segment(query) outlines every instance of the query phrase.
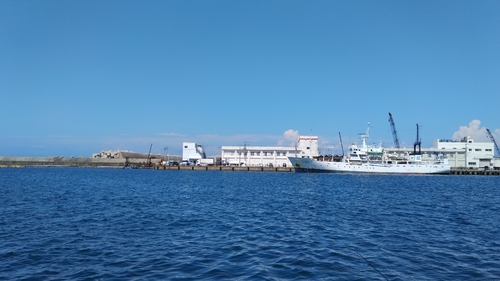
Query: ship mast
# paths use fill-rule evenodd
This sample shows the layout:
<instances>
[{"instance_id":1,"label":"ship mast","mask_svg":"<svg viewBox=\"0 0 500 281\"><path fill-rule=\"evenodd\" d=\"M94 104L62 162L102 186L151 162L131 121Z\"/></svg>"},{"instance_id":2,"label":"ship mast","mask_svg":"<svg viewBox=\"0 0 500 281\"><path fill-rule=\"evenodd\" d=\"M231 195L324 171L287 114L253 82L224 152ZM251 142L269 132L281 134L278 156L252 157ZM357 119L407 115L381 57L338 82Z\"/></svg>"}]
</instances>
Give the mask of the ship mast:
<instances>
[{"instance_id":1,"label":"ship mast","mask_svg":"<svg viewBox=\"0 0 500 281\"><path fill-rule=\"evenodd\" d=\"M345 154L344 156L344 151L341 135L340 131L339 133L340 143L341 144L342 154L342 158L344 158ZM332 158L333 160L333 156L332 154Z\"/></svg>"},{"instance_id":2,"label":"ship mast","mask_svg":"<svg viewBox=\"0 0 500 281\"><path fill-rule=\"evenodd\" d=\"M362 141L362 148L366 148L366 139L370 137L369 136L370 123L368 121L368 124L366 134L360 133L360 138Z\"/></svg>"}]
</instances>

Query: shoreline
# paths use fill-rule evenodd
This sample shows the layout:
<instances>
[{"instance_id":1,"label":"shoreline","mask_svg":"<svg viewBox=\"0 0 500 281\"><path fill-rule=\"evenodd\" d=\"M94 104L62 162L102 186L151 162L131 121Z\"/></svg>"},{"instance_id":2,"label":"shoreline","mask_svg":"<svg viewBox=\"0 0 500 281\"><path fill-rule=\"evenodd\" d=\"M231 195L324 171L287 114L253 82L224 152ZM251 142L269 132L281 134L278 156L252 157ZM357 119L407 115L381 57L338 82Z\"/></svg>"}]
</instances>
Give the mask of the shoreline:
<instances>
[{"instance_id":1,"label":"shoreline","mask_svg":"<svg viewBox=\"0 0 500 281\"><path fill-rule=\"evenodd\" d=\"M294 167L270 167L246 166L242 167L238 166L222 166L218 165L206 166L166 166L155 164L148 168L142 158L140 161L130 161L130 158L127 163L124 159L99 159L90 161L86 161L79 159L79 161L56 161L59 163L48 161L11 161L13 160L6 161L0 158L0 169L3 168L85 168L108 169L143 169L162 170L185 171L224 171L247 172L287 172L285 173L295 172ZM461 168L455 169L452 168L449 175L483 175L500 176L500 170L466 169ZM88 160L90 158L84 158Z\"/></svg>"}]
</instances>

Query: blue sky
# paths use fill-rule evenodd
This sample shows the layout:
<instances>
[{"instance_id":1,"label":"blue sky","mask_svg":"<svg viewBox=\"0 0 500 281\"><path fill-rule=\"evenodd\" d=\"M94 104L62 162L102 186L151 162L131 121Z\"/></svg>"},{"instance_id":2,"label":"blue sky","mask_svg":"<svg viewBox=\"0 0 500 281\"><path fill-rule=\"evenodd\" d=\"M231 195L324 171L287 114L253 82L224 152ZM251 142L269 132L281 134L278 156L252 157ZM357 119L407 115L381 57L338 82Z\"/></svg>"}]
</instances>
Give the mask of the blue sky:
<instances>
[{"instance_id":1,"label":"blue sky","mask_svg":"<svg viewBox=\"0 0 500 281\"><path fill-rule=\"evenodd\" d=\"M3 118L0 122L0 156L89 156L98 151L119 149L147 153L152 142L154 153L163 153L165 147L173 154L180 154L182 141L193 141L204 145L212 154L216 154L222 145L290 145L296 135L318 135L324 151L340 153L338 133L341 132L345 144L356 140L371 122L371 142L393 145L387 112L393 113L400 144L412 147L419 122L423 147L431 147L434 139L451 139L471 135L477 140L488 141L484 128L489 128L500 142L500 1L56 1L44 1L0 1L0 109Z\"/></svg>"}]
</instances>

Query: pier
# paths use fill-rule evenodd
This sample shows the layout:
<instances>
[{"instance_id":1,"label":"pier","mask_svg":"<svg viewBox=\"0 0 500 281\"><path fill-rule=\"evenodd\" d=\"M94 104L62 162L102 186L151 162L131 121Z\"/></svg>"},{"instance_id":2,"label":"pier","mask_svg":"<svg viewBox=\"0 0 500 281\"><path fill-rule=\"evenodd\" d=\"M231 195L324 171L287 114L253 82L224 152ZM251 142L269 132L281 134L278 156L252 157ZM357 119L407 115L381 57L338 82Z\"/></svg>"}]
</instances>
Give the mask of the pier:
<instances>
[{"instance_id":1,"label":"pier","mask_svg":"<svg viewBox=\"0 0 500 281\"><path fill-rule=\"evenodd\" d=\"M217 165L209 166L165 166L161 165L159 166L155 166L155 170L182 170L205 171L240 171L269 172L295 172L294 168L290 167L258 167L250 166L252 167L244 166L221 166Z\"/></svg>"},{"instance_id":2,"label":"pier","mask_svg":"<svg viewBox=\"0 0 500 281\"><path fill-rule=\"evenodd\" d=\"M500 175L500 170L496 170L474 169L454 169L452 168L450 172L451 175L498 175L496 176Z\"/></svg>"},{"instance_id":3,"label":"pier","mask_svg":"<svg viewBox=\"0 0 500 281\"><path fill-rule=\"evenodd\" d=\"M250 167L228 166L155 166L154 168L157 170L172 170L205 171L251 171L274 172L295 172L294 168L290 167ZM450 175L471 175L500 176L500 170L489 170L467 169L453 169L450 171Z\"/></svg>"}]
</instances>

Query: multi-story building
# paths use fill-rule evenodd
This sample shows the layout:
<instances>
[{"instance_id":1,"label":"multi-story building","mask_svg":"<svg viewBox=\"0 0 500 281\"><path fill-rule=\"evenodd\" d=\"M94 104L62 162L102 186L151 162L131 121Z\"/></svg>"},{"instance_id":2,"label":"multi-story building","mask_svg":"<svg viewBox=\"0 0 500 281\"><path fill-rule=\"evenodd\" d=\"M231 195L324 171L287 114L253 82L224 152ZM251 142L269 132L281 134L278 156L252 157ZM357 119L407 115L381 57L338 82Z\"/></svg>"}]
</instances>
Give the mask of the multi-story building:
<instances>
[{"instance_id":1,"label":"multi-story building","mask_svg":"<svg viewBox=\"0 0 500 281\"><path fill-rule=\"evenodd\" d=\"M276 167L291 166L287 156L312 157L310 158L319 156L318 143L318 136L300 136L296 146L292 147L282 146L248 146L244 145L240 146L222 146L221 151L221 161L227 165L248 166L262 166L267 167L271 166Z\"/></svg>"},{"instance_id":2,"label":"multi-story building","mask_svg":"<svg viewBox=\"0 0 500 281\"><path fill-rule=\"evenodd\" d=\"M183 142L182 160L185 161L195 162L198 160L206 158L206 155L203 147L200 145L193 142Z\"/></svg>"},{"instance_id":3,"label":"multi-story building","mask_svg":"<svg viewBox=\"0 0 500 281\"><path fill-rule=\"evenodd\" d=\"M443 151L448 159L449 162L452 167L461 168L477 168L494 167L494 143L490 142L474 142L471 137L467 136L458 141L445 140L435 139L434 145L439 151Z\"/></svg>"}]
</instances>

